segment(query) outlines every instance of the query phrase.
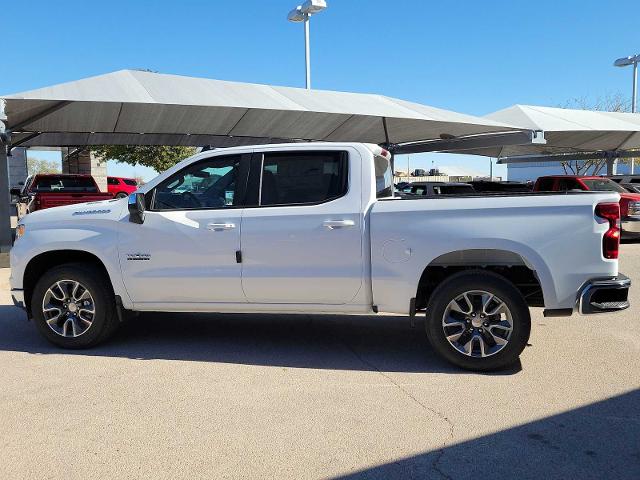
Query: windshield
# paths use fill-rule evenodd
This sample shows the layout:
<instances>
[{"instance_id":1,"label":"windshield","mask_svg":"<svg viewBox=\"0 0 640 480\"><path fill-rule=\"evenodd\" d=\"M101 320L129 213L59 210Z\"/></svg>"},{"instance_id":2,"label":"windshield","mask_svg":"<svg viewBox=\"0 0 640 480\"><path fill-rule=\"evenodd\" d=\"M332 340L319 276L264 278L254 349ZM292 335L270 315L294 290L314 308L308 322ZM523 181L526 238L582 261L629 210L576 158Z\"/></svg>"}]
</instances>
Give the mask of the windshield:
<instances>
[{"instance_id":1,"label":"windshield","mask_svg":"<svg viewBox=\"0 0 640 480\"><path fill-rule=\"evenodd\" d=\"M91 177L73 176L44 176L37 179L32 188L32 191L37 192L62 193L82 192L95 193L100 193L95 183Z\"/></svg>"},{"instance_id":2,"label":"windshield","mask_svg":"<svg viewBox=\"0 0 640 480\"><path fill-rule=\"evenodd\" d=\"M627 192L624 188L607 178L600 179L584 179L582 180L589 190L594 191L610 191L622 193Z\"/></svg>"}]
</instances>

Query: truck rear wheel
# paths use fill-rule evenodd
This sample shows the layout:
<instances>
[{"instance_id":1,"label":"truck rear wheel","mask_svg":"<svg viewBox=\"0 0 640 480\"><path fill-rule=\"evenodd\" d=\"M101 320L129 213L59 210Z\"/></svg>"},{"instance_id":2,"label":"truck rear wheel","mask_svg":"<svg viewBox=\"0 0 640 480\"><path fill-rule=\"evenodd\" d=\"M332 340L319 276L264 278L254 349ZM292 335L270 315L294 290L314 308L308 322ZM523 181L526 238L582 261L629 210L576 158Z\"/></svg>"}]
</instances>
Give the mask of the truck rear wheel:
<instances>
[{"instance_id":1,"label":"truck rear wheel","mask_svg":"<svg viewBox=\"0 0 640 480\"><path fill-rule=\"evenodd\" d=\"M477 371L486 371L504 368L515 363L528 342L531 325L529 309L524 298L515 285L503 277L492 272L480 271L465 271L453 275L441 283L431 295L426 314L426 331L428 339L436 352L453 364L465 369Z\"/></svg>"},{"instance_id":2,"label":"truck rear wheel","mask_svg":"<svg viewBox=\"0 0 640 480\"><path fill-rule=\"evenodd\" d=\"M38 330L50 342L62 348L77 349L91 347L108 339L115 331L119 324L115 303L115 298L110 284L101 271L91 264L70 263L55 267L45 273L36 284L31 301L31 311Z\"/></svg>"}]
</instances>

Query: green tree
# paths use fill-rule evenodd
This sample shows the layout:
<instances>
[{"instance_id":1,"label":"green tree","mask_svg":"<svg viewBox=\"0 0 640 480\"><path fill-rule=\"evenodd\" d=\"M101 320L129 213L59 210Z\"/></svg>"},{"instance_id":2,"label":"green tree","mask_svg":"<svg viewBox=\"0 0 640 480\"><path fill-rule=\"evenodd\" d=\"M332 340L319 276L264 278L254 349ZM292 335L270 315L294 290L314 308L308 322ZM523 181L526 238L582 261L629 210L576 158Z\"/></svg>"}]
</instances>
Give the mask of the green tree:
<instances>
[{"instance_id":1,"label":"green tree","mask_svg":"<svg viewBox=\"0 0 640 480\"><path fill-rule=\"evenodd\" d=\"M27 156L27 170L29 175L52 173L61 173L61 169L59 164L55 161L51 161L35 157Z\"/></svg>"},{"instance_id":2,"label":"green tree","mask_svg":"<svg viewBox=\"0 0 640 480\"><path fill-rule=\"evenodd\" d=\"M141 146L119 145L104 145L91 148L95 155L105 160L112 160L133 165L141 165L149 167L160 173L171 167L180 161L194 154L196 148L181 146Z\"/></svg>"}]
</instances>

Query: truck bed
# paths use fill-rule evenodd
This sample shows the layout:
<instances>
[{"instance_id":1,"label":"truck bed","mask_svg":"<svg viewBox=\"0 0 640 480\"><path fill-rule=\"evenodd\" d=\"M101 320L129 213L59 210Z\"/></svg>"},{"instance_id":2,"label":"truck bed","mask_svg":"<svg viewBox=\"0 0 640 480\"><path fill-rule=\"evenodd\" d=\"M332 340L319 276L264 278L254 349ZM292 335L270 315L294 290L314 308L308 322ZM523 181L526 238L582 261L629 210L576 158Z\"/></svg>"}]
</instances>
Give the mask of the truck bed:
<instances>
[{"instance_id":1,"label":"truck bed","mask_svg":"<svg viewBox=\"0 0 640 480\"><path fill-rule=\"evenodd\" d=\"M425 267L444 255L472 251L494 252L519 255L523 264L535 272L543 288L545 307L551 309L573 308L576 300L576 288L591 278L617 275L617 261L604 259L602 253L602 238L609 224L594 215L595 205L604 202L618 202L619 194L606 192L503 192L495 194L422 196L410 198L391 198L375 202L370 214L371 236L372 285L375 303L382 311L402 312L407 310L406 302L416 294L405 290L407 285L417 285Z\"/></svg>"}]
</instances>

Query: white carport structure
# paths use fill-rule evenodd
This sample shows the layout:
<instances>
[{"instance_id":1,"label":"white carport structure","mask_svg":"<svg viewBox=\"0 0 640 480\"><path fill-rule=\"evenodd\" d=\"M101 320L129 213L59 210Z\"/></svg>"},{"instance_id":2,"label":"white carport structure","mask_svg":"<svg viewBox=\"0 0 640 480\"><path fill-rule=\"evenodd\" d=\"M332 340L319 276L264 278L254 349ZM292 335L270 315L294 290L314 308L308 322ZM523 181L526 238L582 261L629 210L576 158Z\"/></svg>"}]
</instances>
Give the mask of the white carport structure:
<instances>
[{"instance_id":1,"label":"white carport structure","mask_svg":"<svg viewBox=\"0 0 640 480\"><path fill-rule=\"evenodd\" d=\"M456 149L456 153L475 154L498 158L500 163L553 162L568 160L607 159L610 174L615 159L640 156L640 118L640 114L570 109L522 105L517 105L489 114L485 118L518 126L523 129L539 130L544 132L545 144L533 144L505 145L486 147L469 146L469 148Z\"/></svg>"},{"instance_id":2,"label":"white carport structure","mask_svg":"<svg viewBox=\"0 0 640 480\"><path fill-rule=\"evenodd\" d=\"M289 141L360 141L385 145L392 150L395 146L417 142L473 136L515 134L518 142L530 141L532 133L496 121L462 114L379 95L312 90L223 81L127 70L6 96L0 100L0 132L3 144L0 154L0 190L7 197L6 152L15 146L80 147L105 144L140 145L182 145L219 147ZM4 201L0 205L0 248L6 248L11 244L8 203Z\"/></svg>"},{"instance_id":3,"label":"white carport structure","mask_svg":"<svg viewBox=\"0 0 640 480\"><path fill-rule=\"evenodd\" d=\"M397 144L437 138L516 130L509 126L493 121L379 95L313 90L223 81L129 70L124 70L108 74L12 95L4 96L8 130L12 132L11 145L38 146L81 146L105 144L121 144L219 146L298 140L311 141L359 141L380 144Z\"/></svg>"}]
</instances>

